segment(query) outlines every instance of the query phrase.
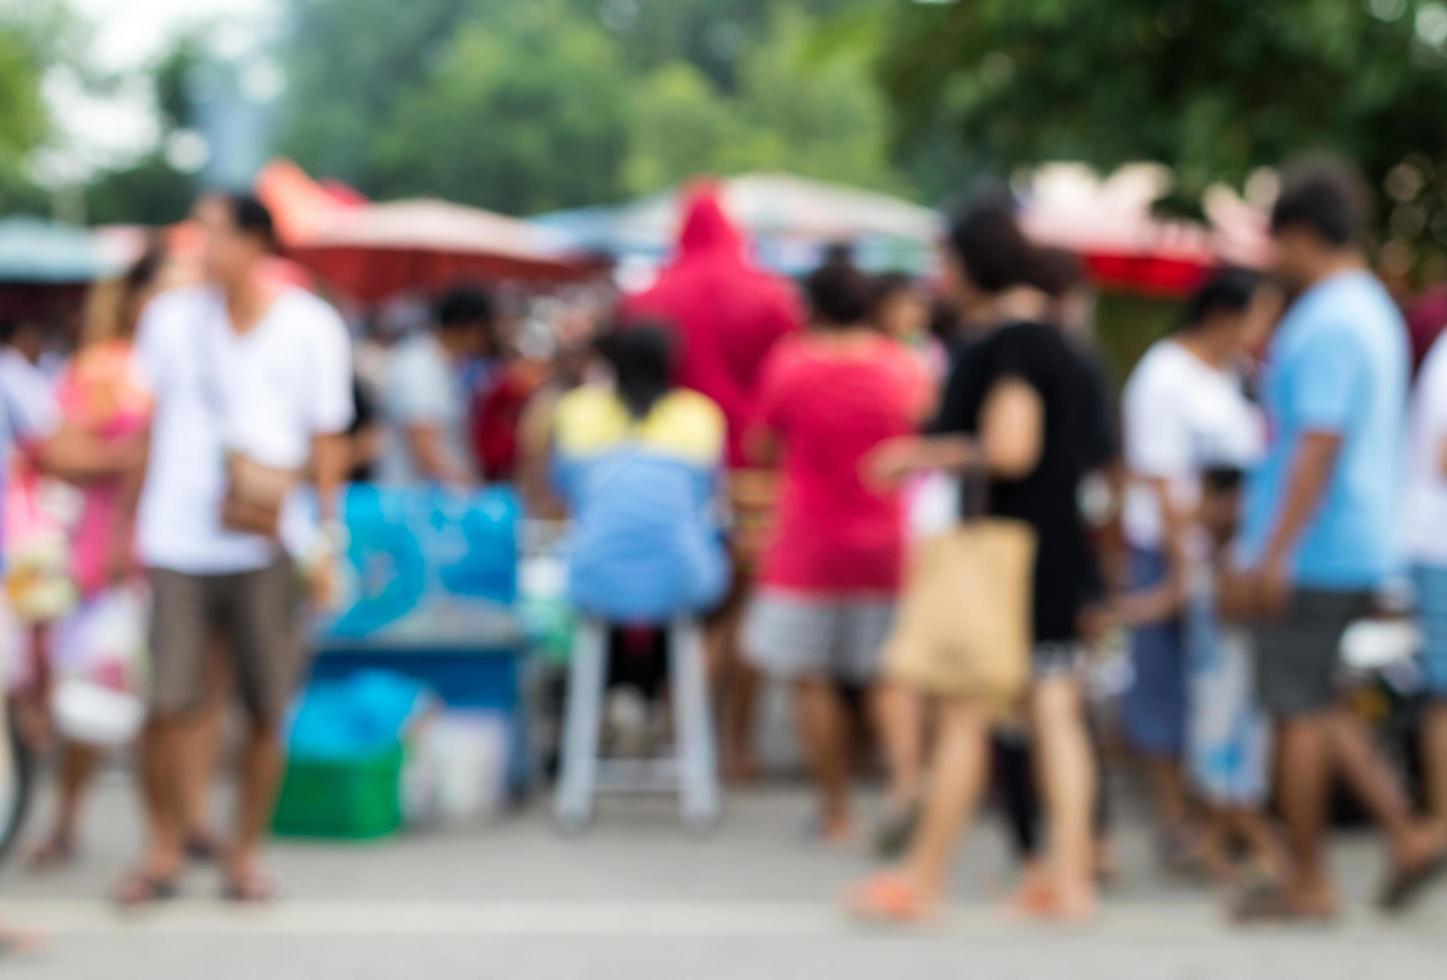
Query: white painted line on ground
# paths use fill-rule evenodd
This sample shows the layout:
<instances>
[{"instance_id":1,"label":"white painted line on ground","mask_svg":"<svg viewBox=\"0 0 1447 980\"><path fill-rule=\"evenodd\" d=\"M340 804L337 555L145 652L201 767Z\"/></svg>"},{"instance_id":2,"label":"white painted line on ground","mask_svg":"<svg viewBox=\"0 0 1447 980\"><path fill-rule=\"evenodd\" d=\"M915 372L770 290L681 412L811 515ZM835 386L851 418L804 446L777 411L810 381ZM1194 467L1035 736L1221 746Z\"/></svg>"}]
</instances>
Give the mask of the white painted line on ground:
<instances>
[{"instance_id":1,"label":"white painted line on ground","mask_svg":"<svg viewBox=\"0 0 1447 980\"><path fill-rule=\"evenodd\" d=\"M853 922L835 907L824 903L519 902L336 901L286 900L268 908L236 909L213 902L189 899L136 913L122 913L96 900L0 900L0 921L44 930L51 935L153 936L244 935L275 936L336 935L390 937L465 936L586 938L695 937L804 937L895 934ZM1086 939L1197 940L1288 935L1299 940L1303 932L1234 931L1209 907L1159 904L1110 905L1099 922L1086 929L1053 929L1012 920L994 906L963 906L941 923L901 933L923 937L1042 941ZM1435 942L1447 947L1435 910L1425 910L1421 916L1399 923L1389 923L1364 913L1350 918L1334 929L1310 932L1324 941Z\"/></svg>"}]
</instances>

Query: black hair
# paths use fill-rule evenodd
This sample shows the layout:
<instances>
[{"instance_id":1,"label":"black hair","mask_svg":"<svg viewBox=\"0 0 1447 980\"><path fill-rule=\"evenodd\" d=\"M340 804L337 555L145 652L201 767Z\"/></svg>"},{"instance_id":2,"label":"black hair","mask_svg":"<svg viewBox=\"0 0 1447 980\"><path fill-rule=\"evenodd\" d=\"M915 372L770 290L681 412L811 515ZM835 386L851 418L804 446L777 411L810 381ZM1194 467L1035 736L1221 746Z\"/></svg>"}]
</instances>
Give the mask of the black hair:
<instances>
[{"instance_id":1,"label":"black hair","mask_svg":"<svg viewBox=\"0 0 1447 980\"><path fill-rule=\"evenodd\" d=\"M941 298L935 298L930 302L928 333L933 337L948 346L954 343L961 329L961 318L957 309L949 302Z\"/></svg>"},{"instance_id":2,"label":"black hair","mask_svg":"<svg viewBox=\"0 0 1447 980\"><path fill-rule=\"evenodd\" d=\"M1228 267L1217 271L1190 296L1183 309L1179 327L1182 332L1189 332L1202 328L1214 317L1221 314L1240 314L1249 307L1263 280L1259 274L1246 269Z\"/></svg>"},{"instance_id":3,"label":"black hair","mask_svg":"<svg viewBox=\"0 0 1447 980\"><path fill-rule=\"evenodd\" d=\"M256 195L244 190L224 190L215 192L211 195L226 206L236 230L244 236L251 237L260 242L267 252L279 251L279 241L272 212Z\"/></svg>"},{"instance_id":4,"label":"black hair","mask_svg":"<svg viewBox=\"0 0 1447 980\"><path fill-rule=\"evenodd\" d=\"M147 246L145 251L129 267L122 278L123 288L128 299L135 297L150 287L159 276L165 261L165 251L158 241L151 241Z\"/></svg>"},{"instance_id":5,"label":"black hair","mask_svg":"<svg viewBox=\"0 0 1447 980\"><path fill-rule=\"evenodd\" d=\"M477 324L491 325L494 318L494 304L490 295L482 289L474 286L462 286L453 288L441 296L436 305L434 312L436 322L440 328L445 330L471 326Z\"/></svg>"},{"instance_id":6,"label":"black hair","mask_svg":"<svg viewBox=\"0 0 1447 980\"><path fill-rule=\"evenodd\" d=\"M1085 265L1077 255L1065 249L1048 247L1034 250L1032 265L1032 284L1049 297L1057 300L1087 283Z\"/></svg>"},{"instance_id":7,"label":"black hair","mask_svg":"<svg viewBox=\"0 0 1447 980\"><path fill-rule=\"evenodd\" d=\"M817 321L823 326L847 326L862 323L869 315L875 299L872 284L867 276L848 262L826 262L807 277L804 286L809 305Z\"/></svg>"},{"instance_id":8,"label":"black hair","mask_svg":"<svg viewBox=\"0 0 1447 980\"><path fill-rule=\"evenodd\" d=\"M1202 483L1206 492L1210 494L1226 494L1233 493L1240 489L1244 482L1245 474L1241 467L1224 465L1214 465L1206 467L1202 474Z\"/></svg>"},{"instance_id":9,"label":"black hair","mask_svg":"<svg viewBox=\"0 0 1447 980\"><path fill-rule=\"evenodd\" d=\"M948 244L970 280L982 291L996 295L1016 286L1031 284L1034 252L1019 226L1012 202L1003 194L991 193L976 197L955 215L948 233Z\"/></svg>"},{"instance_id":10,"label":"black hair","mask_svg":"<svg viewBox=\"0 0 1447 980\"><path fill-rule=\"evenodd\" d=\"M914 289L916 280L906 272L890 271L874 276L872 282L872 313L877 314L884 305L897 295Z\"/></svg>"},{"instance_id":11,"label":"black hair","mask_svg":"<svg viewBox=\"0 0 1447 980\"><path fill-rule=\"evenodd\" d=\"M1353 171L1342 165L1318 163L1288 170L1282 180L1282 188L1271 211L1270 226L1273 235L1289 229L1307 230L1332 247L1345 248L1357 242L1367 218L1368 196L1365 187Z\"/></svg>"},{"instance_id":12,"label":"black hair","mask_svg":"<svg viewBox=\"0 0 1447 980\"><path fill-rule=\"evenodd\" d=\"M42 329L40 322L31 317L9 317L0 319L0 346L9 346L13 344L18 336L25 330L38 331Z\"/></svg>"},{"instance_id":13,"label":"black hair","mask_svg":"<svg viewBox=\"0 0 1447 980\"><path fill-rule=\"evenodd\" d=\"M639 420L645 418L657 403L673 386L675 353L674 332L661 323L647 321L620 326L607 333L598 340L599 352L612 368L618 395L632 418Z\"/></svg>"},{"instance_id":14,"label":"black hair","mask_svg":"<svg viewBox=\"0 0 1447 980\"><path fill-rule=\"evenodd\" d=\"M822 248L819 267L855 267L853 243L846 241L835 241L827 244Z\"/></svg>"}]
</instances>

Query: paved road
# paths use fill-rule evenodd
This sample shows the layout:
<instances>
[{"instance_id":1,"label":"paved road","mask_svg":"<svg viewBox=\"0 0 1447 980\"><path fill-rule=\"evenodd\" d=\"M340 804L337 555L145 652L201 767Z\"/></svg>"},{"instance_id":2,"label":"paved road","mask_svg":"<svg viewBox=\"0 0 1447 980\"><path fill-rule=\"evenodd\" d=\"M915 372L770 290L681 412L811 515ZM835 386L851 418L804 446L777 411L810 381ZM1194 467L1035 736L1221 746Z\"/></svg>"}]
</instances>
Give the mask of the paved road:
<instances>
[{"instance_id":1,"label":"paved road","mask_svg":"<svg viewBox=\"0 0 1447 980\"><path fill-rule=\"evenodd\" d=\"M1436 896L1404 922L1388 923L1360 910L1335 931L1233 932L1224 927L1208 894L1161 880L1151 869L1145 821L1127 812L1119 836L1126 878L1098 926L1081 932L1043 930L1010 922L991 902L1009 881L1000 833L991 823L980 828L961 863L958 912L944 924L903 936L863 931L839 916L830 899L868 864L859 854L806 848L795 833L808 802L798 790L779 789L734 796L720 834L700 841L679 830L665 801L618 801L605 806L596 827L580 840L559 840L544 815L534 812L474 827L358 847L281 844L273 862L286 887L286 899L271 909L238 913L215 901L215 881L203 868L188 880L185 900L158 912L123 918L96 900L131 855L137 832L130 790L114 776L101 788L90 815L85 860L73 870L41 879L9 870L0 889L0 919L49 931L51 949L43 958L5 966L12 975L52 978L140 977L156 980L299 977L308 980L433 977L564 978L870 978L1094 978L1158 980L1222 978L1447 978L1447 895ZM1337 863L1356 901L1365 900L1378 867L1369 841L1346 839L1338 847Z\"/></svg>"}]
</instances>

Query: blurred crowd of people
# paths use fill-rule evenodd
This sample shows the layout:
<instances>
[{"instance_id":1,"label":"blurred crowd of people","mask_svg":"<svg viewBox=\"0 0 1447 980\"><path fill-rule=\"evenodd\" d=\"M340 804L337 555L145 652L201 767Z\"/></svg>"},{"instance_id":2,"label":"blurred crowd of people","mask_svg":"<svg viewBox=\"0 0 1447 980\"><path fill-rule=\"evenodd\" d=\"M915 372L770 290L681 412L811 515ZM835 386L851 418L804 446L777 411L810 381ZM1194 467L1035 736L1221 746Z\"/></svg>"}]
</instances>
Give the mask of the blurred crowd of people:
<instances>
[{"instance_id":1,"label":"blurred crowd of people","mask_svg":"<svg viewBox=\"0 0 1447 980\"><path fill-rule=\"evenodd\" d=\"M146 719L137 744L148 841L113 897L129 906L171 898L189 861L217 860L227 897L254 903L274 895L260 853L282 765L281 722L307 664L306 608L333 603L347 539L337 493L347 479L462 489L513 482L532 518L570 522L570 600L580 613L615 626L614 674L660 700L658 643L636 638L685 613L706 620L723 771L738 782L760 775L754 746L761 678L787 684L815 798L806 833L821 844L846 845L862 836L850 788L860 767L859 719L882 760L886 786L871 845L892 865L849 892L853 912L890 922L925 919L945 905L955 851L985 797L999 800L1021 875L1014 906L1041 920L1088 921L1115 869L1104 765L1116 727L1146 769L1164 864L1233 883L1232 911L1242 919L1330 919L1338 908L1325 853L1331 784L1340 775L1382 827L1388 847L1382 907L1403 909L1447 866L1447 341L1438 341L1415 378L1404 319L1365 262L1363 195L1346 173L1324 167L1287 174L1270 220L1277 264L1272 275L1227 268L1212 274L1132 372L1120 397L1094 341L1092 288L1078 259L1028 242L1007 196L980 194L950 220L936 282L862 272L839 247L798 287L758 268L714 192L690 199L676 255L646 292L622 298L603 285L528 300L461 286L428 305L398 303L362 324L270 273L275 234L266 208L247 194L208 194L194 210L206 244L199 268L149 253L122 280L98 287L78 349L53 366L29 324L8 325L0 341L0 449L6 452L6 585L31 650L13 687L25 734L38 745L54 741L46 713L60 608L46 606L57 563L81 602L143 584L150 594ZM1410 574L1423 638L1425 810L1342 699L1339 652L1350 629L1393 640L1379 597ZM55 821L31 861L40 870L73 858L84 791L102 753L78 740L61 749ZM206 803L226 705L235 697L245 709L234 829L220 837ZM1117 717L1101 718L1087 692L1092 650L1128 630L1131 674ZM55 480L80 491L59 544L38 531ZM303 512L293 490L312 483L319 510Z\"/></svg>"}]
</instances>

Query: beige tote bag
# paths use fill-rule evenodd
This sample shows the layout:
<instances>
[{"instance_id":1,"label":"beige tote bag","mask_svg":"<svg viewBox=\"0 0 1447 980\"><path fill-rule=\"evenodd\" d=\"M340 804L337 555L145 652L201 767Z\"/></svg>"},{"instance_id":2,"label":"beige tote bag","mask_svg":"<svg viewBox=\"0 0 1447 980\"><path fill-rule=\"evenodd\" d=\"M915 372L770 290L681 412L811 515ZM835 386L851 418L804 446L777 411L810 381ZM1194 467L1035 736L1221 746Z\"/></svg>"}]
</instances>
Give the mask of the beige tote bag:
<instances>
[{"instance_id":1,"label":"beige tote bag","mask_svg":"<svg viewBox=\"0 0 1447 980\"><path fill-rule=\"evenodd\" d=\"M992 710L1011 711L1029 684L1032 640L1032 602L1036 537L1033 528L1021 521L990 518L969 521L915 543L894 628L884 653L888 676L922 692L939 696L977 700Z\"/></svg>"}]
</instances>

